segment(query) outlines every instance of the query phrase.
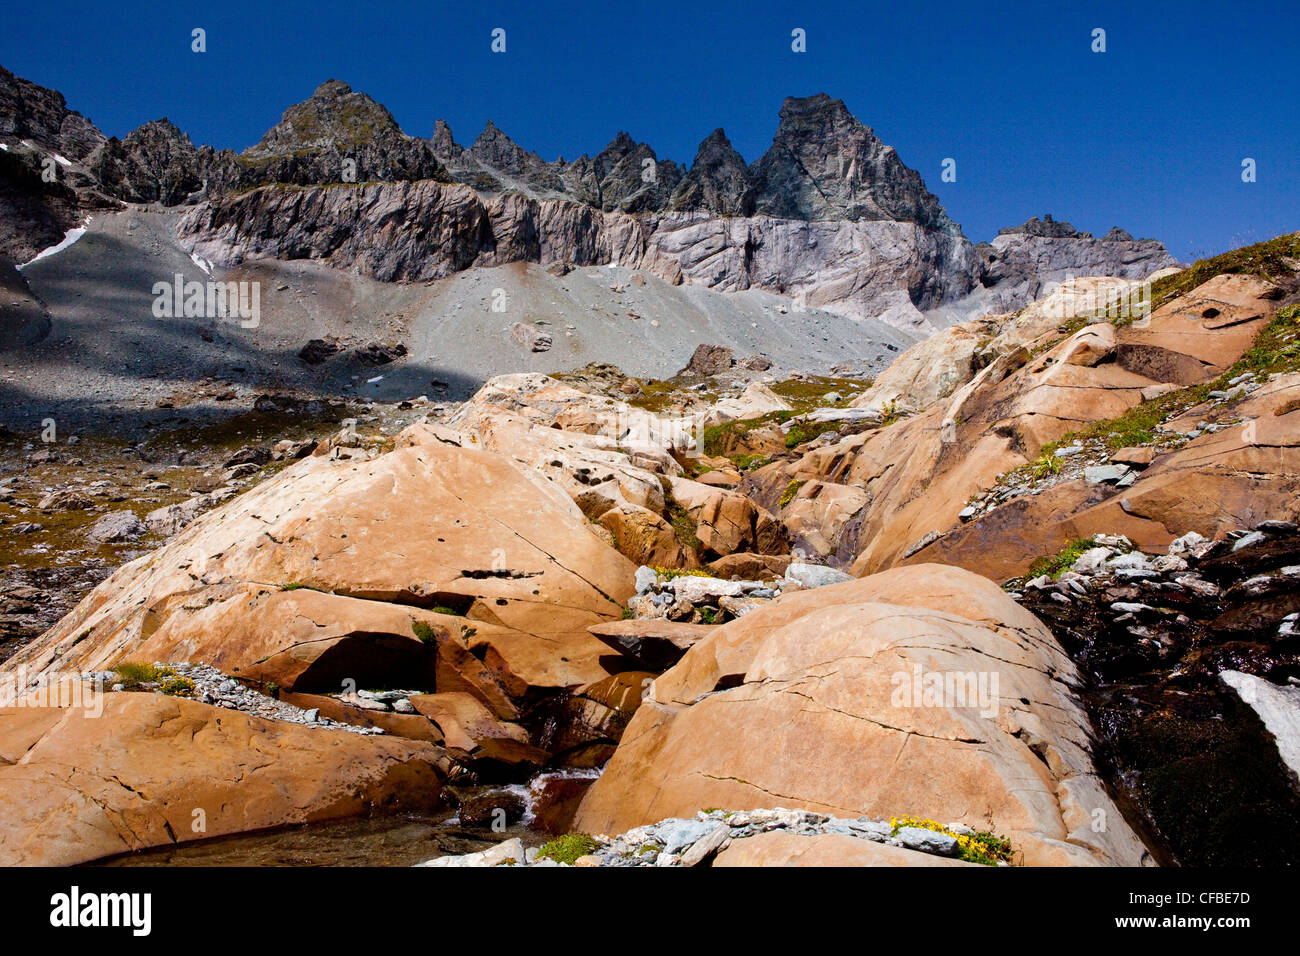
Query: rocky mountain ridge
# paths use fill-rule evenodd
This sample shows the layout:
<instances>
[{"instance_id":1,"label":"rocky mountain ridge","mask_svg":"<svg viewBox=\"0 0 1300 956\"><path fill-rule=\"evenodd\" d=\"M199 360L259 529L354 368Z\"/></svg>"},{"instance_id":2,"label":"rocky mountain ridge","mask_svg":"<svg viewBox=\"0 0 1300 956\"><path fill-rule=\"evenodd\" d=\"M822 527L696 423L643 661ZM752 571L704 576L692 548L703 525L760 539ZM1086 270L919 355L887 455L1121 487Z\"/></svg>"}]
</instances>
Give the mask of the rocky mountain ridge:
<instances>
[{"instance_id":1,"label":"rocky mountain ridge","mask_svg":"<svg viewBox=\"0 0 1300 956\"><path fill-rule=\"evenodd\" d=\"M338 80L327 81L242 154L198 146L167 120L152 121L121 140L104 137L57 94L8 75L0 91L0 137L8 129L19 141L7 144L1 199L30 210L4 240L11 259L21 262L76 222L77 210L126 202L195 207L181 231L202 256L222 266L261 256L316 258L389 281L419 281L486 262L537 261L562 266L636 262L660 275L727 291L759 288L856 317L880 318L898 327L927 332L950 322L923 314L943 305L954 309L1015 308L1034 298L1046 281L1081 272L1139 278L1174 263L1159 242L1129 240L1117 229L1104 239L1027 224L1018 235L973 248L915 172L839 101L824 94L785 100L771 148L747 165L719 128L704 139L690 168L683 168L622 131L596 156L549 162L517 145L491 122L468 148L459 146L446 123L439 120L429 141L406 135L383 106ZM373 235L355 240L369 248L363 257L338 249L358 212L373 201L386 215L420 223L415 236ZM307 221L284 217L286 199L277 192L250 202L247 191L269 186L302 187L315 193L300 204L313 210ZM496 214L474 213L430 229L430 219L460 205L436 185L468 186L476 198L462 200ZM49 151L72 153L62 179L46 188L34 174ZM1049 251L1021 245L1046 235L1062 241ZM297 227L327 234L305 244ZM451 240L451 253L431 241L438 235Z\"/></svg>"}]
</instances>

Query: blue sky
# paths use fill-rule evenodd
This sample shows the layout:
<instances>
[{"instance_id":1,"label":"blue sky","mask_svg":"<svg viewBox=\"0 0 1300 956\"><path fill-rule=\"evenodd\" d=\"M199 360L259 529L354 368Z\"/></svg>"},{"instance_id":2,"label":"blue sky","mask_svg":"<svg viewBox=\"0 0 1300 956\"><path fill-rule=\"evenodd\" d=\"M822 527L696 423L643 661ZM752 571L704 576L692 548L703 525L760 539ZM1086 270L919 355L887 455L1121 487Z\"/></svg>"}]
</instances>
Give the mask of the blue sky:
<instances>
[{"instance_id":1,"label":"blue sky","mask_svg":"<svg viewBox=\"0 0 1300 956\"><path fill-rule=\"evenodd\" d=\"M916 169L973 241L1046 211L1098 235L1115 225L1164 240L1180 259L1207 254L1300 228L1300 6L1293 0L1249 2L965 3L919 0L904 3L654 2L353 2L45 2L7 6L0 38L0 65L59 92L107 133L121 136L147 120L167 116L199 143L243 149L326 78L342 79L388 106L407 133L428 137L438 116L448 120L459 142L468 146L489 118L521 144L549 159L600 150L621 127L665 157L689 164L700 140L719 125L750 162L769 146L782 98L823 91L837 97ZM209 52L191 53L190 30L205 28ZM796 26L807 31L807 53L792 53L790 35ZM494 27L507 29L507 53L489 51ZM957 160L957 182L940 182L941 163ZM1106 29L1107 52L1091 52L1091 32ZM1257 163L1257 182L1240 181L1245 156Z\"/></svg>"}]
</instances>

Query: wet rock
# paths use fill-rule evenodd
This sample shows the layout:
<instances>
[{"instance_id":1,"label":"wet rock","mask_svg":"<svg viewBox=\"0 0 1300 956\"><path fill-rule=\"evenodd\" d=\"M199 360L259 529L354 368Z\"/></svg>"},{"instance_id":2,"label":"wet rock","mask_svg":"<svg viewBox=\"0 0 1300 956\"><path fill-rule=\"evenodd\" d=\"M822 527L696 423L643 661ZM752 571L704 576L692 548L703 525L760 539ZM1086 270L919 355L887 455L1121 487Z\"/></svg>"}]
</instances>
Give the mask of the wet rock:
<instances>
[{"instance_id":1,"label":"wet rock","mask_svg":"<svg viewBox=\"0 0 1300 956\"><path fill-rule=\"evenodd\" d=\"M527 802L522 794L512 790L503 789L490 791L470 797L462 801L458 813L459 820L464 826L481 826L508 825L519 821L528 809Z\"/></svg>"}]
</instances>

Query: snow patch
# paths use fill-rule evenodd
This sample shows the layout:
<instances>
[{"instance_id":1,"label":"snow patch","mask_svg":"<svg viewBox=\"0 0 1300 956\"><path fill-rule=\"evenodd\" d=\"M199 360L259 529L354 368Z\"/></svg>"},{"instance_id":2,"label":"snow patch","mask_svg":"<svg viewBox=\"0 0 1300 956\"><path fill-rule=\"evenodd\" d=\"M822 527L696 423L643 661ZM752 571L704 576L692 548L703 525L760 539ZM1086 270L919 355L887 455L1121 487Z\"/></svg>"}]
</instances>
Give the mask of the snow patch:
<instances>
[{"instance_id":1,"label":"snow patch","mask_svg":"<svg viewBox=\"0 0 1300 956\"><path fill-rule=\"evenodd\" d=\"M86 227L76 227L66 231L63 240L56 245L45 249L38 253L34 258L16 267L19 271L40 260L54 255L71 246L86 233Z\"/></svg>"}]
</instances>

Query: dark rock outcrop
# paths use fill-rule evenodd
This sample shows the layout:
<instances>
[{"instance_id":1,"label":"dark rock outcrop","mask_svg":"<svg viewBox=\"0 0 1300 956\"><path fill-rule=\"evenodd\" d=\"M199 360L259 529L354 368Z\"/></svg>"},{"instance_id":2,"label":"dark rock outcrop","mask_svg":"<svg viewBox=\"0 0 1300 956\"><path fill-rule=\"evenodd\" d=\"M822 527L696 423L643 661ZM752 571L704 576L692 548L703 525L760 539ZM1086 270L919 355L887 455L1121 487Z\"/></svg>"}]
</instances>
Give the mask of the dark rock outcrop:
<instances>
[{"instance_id":1,"label":"dark rock outcrop","mask_svg":"<svg viewBox=\"0 0 1300 956\"><path fill-rule=\"evenodd\" d=\"M1025 588L1022 603L1046 622L1087 676L1083 697L1099 733L1099 755L1111 766L1112 776L1129 804L1141 809L1149 824L1148 845L1159 847L1168 862L1193 866L1285 865L1300 849L1300 838L1289 823L1300 809L1300 797L1268 731L1219 676L1223 671L1245 671L1286 687L1300 665L1300 631L1294 626L1300 600L1295 584L1300 541L1292 523L1273 521L1248 537L1244 530L1214 542L1193 534L1177 540L1167 556L1123 555Z\"/></svg>"},{"instance_id":2,"label":"dark rock outcrop","mask_svg":"<svg viewBox=\"0 0 1300 956\"><path fill-rule=\"evenodd\" d=\"M89 168L104 188L113 195L130 202L150 203L155 202L170 206L200 199L209 179L221 180L228 177L234 155L229 151L216 152L210 147L196 148L187 135L164 117L146 124L131 133L123 141L112 137L99 147L89 161Z\"/></svg>"},{"instance_id":3,"label":"dark rock outcrop","mask_svg":"<svg viewBox=\"0 0 1300 956\"><path fill-rule=\"evenodd\" d=\"M599 206L606 211L644 212L662 210L682 177L682 171L678 165L670 160L659 160L649 145L635 142L627 132L620 132L610 144L595 157L593 168L599 179Z\"/></svg>"},{"instance_id":4,"label":"dark rock outcrop","mask_svg":"<svg viewBox=\"0 0 1300 956\"><path fill-rule=\"evenodd\" d=\"M544 194L564 192L565 186L555 168L541 159L536 153L525 150L516 144L490 121L467 152L470 159L478 162L480 171L484 165L492 172L504 173L531 191ZM467 180L473 185L479 185L473 180Z\"/></svg>"},{"instance_id":5,"label":"dark rock outcrop","mask_svg":"<svg viewBox=\"0 0 1300 956\"><path fill-rule=\"evenodd\" d=\"M84 115L68 109L63 95L19 77L0 66L0 138L6 140L29 140L47 149L53 150L73 161L83 161L106 140L104 136Z\"/></svg>"},{"instance_id":6,"label":"dark rock outcrop","mask_svg":"<svg viewBox=\"0 0 1300 956\"><path fill-rule=\"evenodd\" d=\"M427 181L370 184L334 189L305 189L268 186L197 207L177 226L181 241L220 262L233 263L247 256L287 259L319 259L385 281L439 278L472 266L490 240L488 213L477 194L470 187Z\"/></svg>"},{"instance_id":7,"label":"dark rock outcrop","mask_svg":"<svg viewBox=\"0 0 1300 956\"><path fill-rule=\"evenodd\" d=\"M0 142L6 145L0 152L0 264L26 261L41 250L60 241L67 230L74 227L88 209L116 206L113 200L102 193L96 180L82 166L106 139L84 115L68 109L63 95L19 77L0 66Z\"/></svg>"},{"instance_id":8,"label":"dark rock outcrop","mask_svg":"<svg viewBox=\"0 0 1300 956\"><path fill-rule=\"evenodd\" d=\"M749 198L748 168L740 154L733 147L720 127L701 143L693 163L670 198L669 207L675 210L703 210L726 216L744 215Z\"/></svg>"},{"instance_id":9,"label":"dark rock outcrop","mask_svg":"<svg viewBox=\"0 0 1300 956\"><path fill-rule=\"evenodd\" d=\"M216 185L223 191L270 183L309 185L343 182L451 180L427 142L404 134L389 111L368 96L352 90L348 84L332 79L317 88L310 98L286 110L280 123L267 132L259 143L244 151L230 167L225 180ZM345 167L356 177L352 180L345 179Z\"/></svg>"},{"instance_id":10,"label":"dark rock outcrop","mask_svg":"<svg viewBox=\"0 0 1300 956\"><path fill-rule=\"evenodd\" d=\"M889 220L915 223L943 233L958 234L959 230L925 186L919 174L902 163L893 147L884 144L849 112L842 101L822 94L804 98L786 98L780 113L780 123L772 145L750 172L754 183L753 214L778 218L808 220Z\"/></svg>"},{"instance_id":11,"label":"dark rock outcrop","mask_svg":"<svg viewBox=\"0 0 1300 956\"><path fill-rule=\"evenodd\" d=\"M998 236L1008 235L1023 234L1047 238L1092 239L1092 234L1076 230L1069 222L1055 221L1049 212L1041 219L1033 216L1022 225L1000 229Z\"/></svg>"}]
</instances>

